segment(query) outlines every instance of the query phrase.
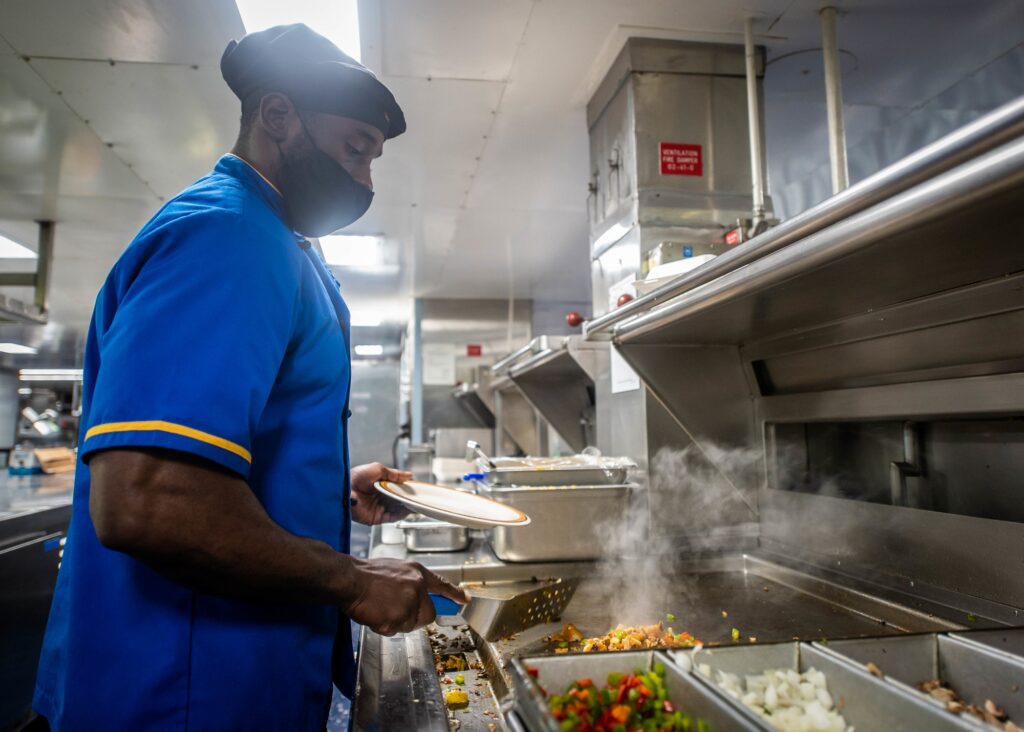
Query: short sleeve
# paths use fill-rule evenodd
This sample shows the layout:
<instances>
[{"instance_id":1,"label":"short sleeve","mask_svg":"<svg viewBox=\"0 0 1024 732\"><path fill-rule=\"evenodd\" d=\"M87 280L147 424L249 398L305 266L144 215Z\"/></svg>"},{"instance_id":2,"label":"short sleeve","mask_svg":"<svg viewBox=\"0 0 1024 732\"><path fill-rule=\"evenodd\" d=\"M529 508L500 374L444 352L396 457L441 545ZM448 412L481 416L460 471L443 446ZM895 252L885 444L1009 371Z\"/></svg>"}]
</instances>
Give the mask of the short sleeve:
<instances>
[{"instance_id":1,"label":"short sleeve","mask_svg":"<svg viewBox=\"0 0 1024 732\"><path fill-rule=\"evenodd\" d=\"M113 272L105 287L115 291L101 294L94 320L98 356L81 449L84 460L99 450L121 447L158 447L187 452L213 461L248 478L252 459L253 435L290 343L298 289L297 264L285 241L254 230L238 214L215 212L168 223L152 235L154 240L132 244L144 247L138 263Z\"/></svg>"}]
</instances>

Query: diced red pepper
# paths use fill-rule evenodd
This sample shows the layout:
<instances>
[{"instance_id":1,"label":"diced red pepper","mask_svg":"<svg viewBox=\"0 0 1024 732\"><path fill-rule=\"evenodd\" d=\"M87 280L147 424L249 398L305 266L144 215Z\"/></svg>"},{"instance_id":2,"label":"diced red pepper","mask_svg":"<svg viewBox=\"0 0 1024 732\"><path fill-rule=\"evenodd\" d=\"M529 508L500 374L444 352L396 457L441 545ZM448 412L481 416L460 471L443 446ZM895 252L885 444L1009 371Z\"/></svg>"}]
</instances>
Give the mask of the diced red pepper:
<instances>
[{"instance_id":1,"label":"diced red pepper","mask_svg":"<svg viewBox=\"0 0 1024 732\"><path fill-rule=\"evenodd\" d=\"M631 711L630 707L621 704L613 707L610 711L610 715L617 723L624 724L628 721Z\"/></svg>"}]
</instances>

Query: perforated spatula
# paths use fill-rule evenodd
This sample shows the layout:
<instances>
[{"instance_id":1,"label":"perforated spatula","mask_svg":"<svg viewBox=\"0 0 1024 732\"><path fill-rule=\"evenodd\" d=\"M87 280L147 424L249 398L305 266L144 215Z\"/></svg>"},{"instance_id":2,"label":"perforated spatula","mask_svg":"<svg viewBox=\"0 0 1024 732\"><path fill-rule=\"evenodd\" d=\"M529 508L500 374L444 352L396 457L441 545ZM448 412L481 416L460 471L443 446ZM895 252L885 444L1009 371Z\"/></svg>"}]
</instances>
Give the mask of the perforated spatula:
<instances>
[{"instance_id":1,"label":"perforated spatula","mask_svg":"<svg viewBox=\"0 0 1024 732\"><path fill-rule=\"evenodd\" d=\"M445 625L468 624L476 633L487 641L500 640L539 624L555 622L559 619L571 600L578 586L578 579L573 578L565 579L555 579L532 581L508 581L465 585L471 599L469 603L461 609L461 614L453 617L434 602L439 614L438 622Z\"/></svg>"}]
</instances>

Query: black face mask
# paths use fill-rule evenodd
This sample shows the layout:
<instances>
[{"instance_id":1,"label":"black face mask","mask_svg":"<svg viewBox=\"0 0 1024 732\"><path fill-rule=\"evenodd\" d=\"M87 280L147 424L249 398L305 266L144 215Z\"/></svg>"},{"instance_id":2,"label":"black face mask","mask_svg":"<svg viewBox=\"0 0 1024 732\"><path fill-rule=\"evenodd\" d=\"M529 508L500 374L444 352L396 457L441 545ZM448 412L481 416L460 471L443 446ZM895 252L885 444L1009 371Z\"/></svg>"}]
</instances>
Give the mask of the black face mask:
<instances>
[{"instance_id":1,"label":"black face mask","mask_svg":"<svg viewBox=\"0 0 1024 732\"><path fill-rule=\"evenodd\" d=\"M306 130L303 122L303 127L313 149L307 157L297 158L286 155L281 149L282 163L279 175L279 183L284 202L287 222L296 232L309 237L319 237L327 235L359 219L368 210L373 198L373 192L353 178L348 171L320 149Z\"/></svg>"}]
</instances>

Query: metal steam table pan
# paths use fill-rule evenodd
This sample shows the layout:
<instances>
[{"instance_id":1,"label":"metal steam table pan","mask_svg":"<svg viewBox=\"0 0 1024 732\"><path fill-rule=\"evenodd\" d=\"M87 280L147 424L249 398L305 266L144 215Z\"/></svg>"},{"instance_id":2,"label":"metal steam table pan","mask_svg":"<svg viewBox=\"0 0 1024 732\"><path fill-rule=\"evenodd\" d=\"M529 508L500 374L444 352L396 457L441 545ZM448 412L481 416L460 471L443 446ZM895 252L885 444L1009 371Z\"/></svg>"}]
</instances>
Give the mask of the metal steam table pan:
<instances>
[{"instance_id":1,"label":"metal steam table pan","mask_svg":"<svg viewBox=\"0 0 1024 732\"><path fill-rule=\"evenodd\" d=\"M680 669L663 653L652 651L594 654L570 654L551 656L518 658L513 661L512 670L515 699L515 710L526 729L532 732L560 732L558 723L548 711L543 689L550 693L562 693L578 678L592 678L597 686L611 673L630 673L639 667L649 671L658 662L666 666L665 682L669 700L692 718L706 720L714 732L723 732L727 730L757 730L762 728L739 712L733 705ZM531 668L537 671L536 679L526 669Z\"/></svg>"},{"instance_id":2,"label":"metal steam table pan","mask_svg":"<svg viewBox=\"0 0 1024 732\"><path fill-rule=\"evenodd\" d=\"M404 540L407 550L411 552L457 552L466 549L469 544L469 532L467 528L446 522L432 520L421 517L411 517L398 523L396 527L404 532Z\"/></svg>"},{"instance_id":3,"label":"metal steam table pan","mask_svg":"<svg viewBox=\"0 0 1024 732\"><path fill-rule=\"evenodd\" d=\"M996 628L952 633L951 636L971 643L978 644L1020 657L1024 657L1024 628Z\"/></svg>"},{"instance_id":4,"label":"metal steam table pan","mask_svg":"<svg viewBox=\"0 0 1024 732\"><path fill-rule=\"evenodd\" d=\"M691 668L693 675L730 702L761 729L774 729L768 722L727 694L716 682L719 671L745 676L781 668L792 669L801 673L813 668L823 673L827 680L827 688L848 725L859 731L914 732L978 729L971 724L934 706L920 696L888 684L867 672L812 644L792 642L788 643L707 648L690 651L673 651L668 654L684 668ZM710 672L710 676L704 674L705 666Z\"/></svg>"},{"instance_id":5,"label":"metal steam table pan","mask_svg":"<svg viewBox=\"0 0 1024 732\"><path fill-rule=\"evenodd\" d=\"M493 486L580 486L622 484L626 482L629 469L636 467L635 462L622 458L564 458L494 458L494 469L482 465L483 483Z\"/></svg>"},{"instance_id":6,"label":"metal steam table pan","mask_svg":"<svg viewBox=\"0 0 1024 732\"><path fill-rule=\"evenodd\" d=\"M479 495L513 507L532 517L529 526L508 527L500 526L490 530L492 548L499 559L510 562L595 559L600 557L605 545L607 530L625 519L629 505L631 485L605 485L554 487L506 487L478 484Z\"/></svg>"},{"instance_id":7,"label":"metal steam table pan","mask_svg":"<svg viewBox=\"0 0 1024 732\"><path fill-rule=\"evenodd\" d=\"M982 707L988 699L1005 710L1011 720L1019 725L1024 723L1024 660L958 638L940 634L925 634L874 639L858 639L829 642L826 652L839 655L863 669L870 662L882 673L885 682L921 698L946 713L944 704L916 688L919 683L937 679L947 683L965 702ZM976 718L963 716L973 722Z\"/></svg>"}]
</instances>

